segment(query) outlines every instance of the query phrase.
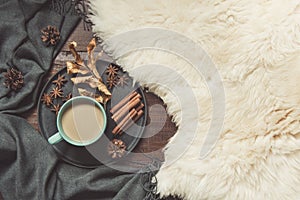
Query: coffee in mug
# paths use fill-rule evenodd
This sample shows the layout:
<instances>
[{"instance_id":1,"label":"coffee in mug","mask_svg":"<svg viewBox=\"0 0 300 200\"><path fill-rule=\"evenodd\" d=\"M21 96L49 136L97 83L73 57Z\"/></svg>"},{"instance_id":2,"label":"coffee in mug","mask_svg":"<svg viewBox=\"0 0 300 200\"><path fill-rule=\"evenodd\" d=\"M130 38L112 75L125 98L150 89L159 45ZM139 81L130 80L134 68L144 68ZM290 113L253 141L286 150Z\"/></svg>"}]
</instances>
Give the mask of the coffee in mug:
<instances>
[{"instance_id":1,"label":"coffee in mug","mask_svg":"<svg viewBox=\"0 0 300 200\"><path fill-rule=\"evenodd\" d=\"M96 141L100 138L104 131L106 126L106 115L104 110L102 106L98 102L93 99L89 97L80 96L73 98L64 104L58 114L57 123L58 133L52 136L48 139L49 143L54 144L62 140L63 139L69 143L75 145L79 146L83 146L88 145Z\"/></svg>"}]
</instances>

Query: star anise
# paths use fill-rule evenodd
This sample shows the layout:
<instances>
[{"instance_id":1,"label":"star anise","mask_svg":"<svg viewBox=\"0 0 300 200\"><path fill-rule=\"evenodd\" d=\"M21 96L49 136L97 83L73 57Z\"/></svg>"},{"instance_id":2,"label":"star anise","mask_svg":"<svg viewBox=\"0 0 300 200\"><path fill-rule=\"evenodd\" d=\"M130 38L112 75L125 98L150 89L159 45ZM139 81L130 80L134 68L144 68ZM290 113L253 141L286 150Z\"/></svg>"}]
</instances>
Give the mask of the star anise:
<instances>
[{"instance_id":1,"label":"star anise","mask_svg":"<svg viewBox=\"0 0 300 200\"><path fill-rule=\"evenodd\" d=\"M61 88L64 84L66 81L67 83L67 79L65 79L65 76L62 76L59 74L56 80L55 80L51 82L57 86L57 87Z\"/></svg>"},{"instance_id":2,"label":"star anise","mask_svg":"<svg viewBox=\"0 0 300 200\"><path fill-rule=\"evenodd\" d=\"M52 46L56 45L56 44L60 39L60 33L56 27L54 26L48 25L48 26L42 29L41 32L42 33L41 37L42 41L46 44L46 46L52 45Z\"/></svg>"},{"instance_id":3,"label":"star anise","mask_svg":"<svg viewBox=\"0 0 300 200\"><path fill-rule=\"evenodd\" d=\"M125 74L119 77L117 85L123 87L126 85L128 85L129 77Z\"/></svg>"},{"instance_id":4,"label":"star anise","mask_svg":"<svg viewBox=\"0 0 300 200\"><path fill-rule=\"evenodd\" d=\"M111 88L115 86L118 84L118 80L116 76L111 76L107 78L107 85L109 89L113 89Z\"/></svg>"},{"instance_id":5,"label":"star anise","mask_svg":"<svg viewBox=\"0 0 300 200\"><path fill-rule=\"evenodd\" d=\"M57 87L56 87L52 89L50 93L51 97L57 98L58 97L63 97L63 92L61 88Z\"/></svg>"},{"instance_id":6,"label":"star anise","mask_svg":"<svg viewBox=\"0 0 300 200\"><path fill-rule=\"evenodd\" d=\"M53 113L54 111L57 116L59 111L61 107L61 105L59 104L53 105L53 108L51 110Z\"/></svg>"},{"instance_id":7,"label":"star anise","mask_svg":"<svg viewBox=\"0 0 300 200\"><path fill-rule=\"evenodd\" d=\"M53 100L51 96L52 95L47 94L49 93L44 93L41 100L45 105L50 106L51 105Z\"/></svg>"},{"instance_id":8,"label":"star anise","mask_svg":"<svg viewBox=\"0 0 300 200\"><path fill-rule=\"evenodd\" d=\"M7 69L7 72L5 73L4 74L5 79L4 84L7 88L9 88L14 91L18 91L17 90L22 88L24 84L24 80L23 76L21 72L14 68L10 68L12 69Z\"/></svg>"},{"instance_id":9,"label":"star anise","mask_svg":"<svg viewBox=\"0 0 300 200\"><path fill-rule=\"evenodd\" d=\"M71 99L72 97L72 93L69 93L69 94L64 97L63 97L62 101L65 102Z\"/></svg>"},{"instance_id":10,"label":"star anise","mask_svg":"<svg viewBox=\"0 0 300 200\"><path fill-rule=\"evenodd\" d=\"M121 158L125 153L126 147L125 143L122 140L114 139L109 143L108 148L108 153L113 159L117 158Z\"/></svg>"},{"instance_id":11,"label":"star anise","mask_svg":"<svg viewBox=\"0 0 300 200\"><path fill-rule=\"evenodd\" d=\"M118 67L111 65L109 65L106 70L107 71L105 71L108 76L110 77L114 77L117 73L119 69Z\"/></svg>"}]
</instances>

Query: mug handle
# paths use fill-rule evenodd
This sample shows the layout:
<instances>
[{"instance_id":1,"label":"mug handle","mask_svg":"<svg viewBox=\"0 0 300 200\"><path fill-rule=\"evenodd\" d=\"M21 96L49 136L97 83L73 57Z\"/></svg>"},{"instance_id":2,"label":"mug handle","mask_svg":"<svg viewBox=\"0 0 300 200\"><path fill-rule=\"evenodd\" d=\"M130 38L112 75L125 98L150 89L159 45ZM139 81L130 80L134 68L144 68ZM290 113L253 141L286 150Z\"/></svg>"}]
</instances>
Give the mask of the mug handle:
<instances>
[{"instance_id":1,"label":"mug handle","mask_svg":"<svg viewBox=\"0 0 300 200\"><path fill-rule=\"evenodd\" d=\"M49 138L48 137L48 142L51 144L55 144L61 141L62 141L63 138L61 136L59 132L53 135Z\"/></svg>"}]
</instances>

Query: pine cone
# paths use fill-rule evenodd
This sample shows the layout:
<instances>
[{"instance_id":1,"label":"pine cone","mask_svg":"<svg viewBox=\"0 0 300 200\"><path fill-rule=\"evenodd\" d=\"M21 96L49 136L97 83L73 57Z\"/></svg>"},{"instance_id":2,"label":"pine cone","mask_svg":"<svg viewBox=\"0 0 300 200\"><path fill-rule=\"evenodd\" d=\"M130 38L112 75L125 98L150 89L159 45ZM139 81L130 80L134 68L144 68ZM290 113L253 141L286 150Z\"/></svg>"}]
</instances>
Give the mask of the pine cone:
<instances>
[{"instance_id":1,"label":"pine cone","mask_svg":"<svg viewBox=\"0 0 300 200\"><path fill-rule=\"evenodd\" d=\"M48 25L48 26L42 29L41 31L42 35L41 37L42 41L46 44L46 46L52 45L53 46L57 44L57 43L60 39L60 33L56 27L54 26L52 26Z\"/></svg>"},{"instance_id":2,"label":"pine cone","mask_svg":"<svg viewBox=\"0 0 300 200\"><path fill-rule=\"evenodd\" d=\"M124 142L122 140L114 139L109 143L108 148L108 152L110 156L114 159L116 158L120 158L124 155L126 147Z\"/></svg>"},{"instance_id":3,"label":"pine cone","mask_svg":"<svg viewBox=\"0 0 300 200\"><path fill-rule=\"evenodd\" d=\"M4 84L7 88L9 88L14 91L18 91L17 90L22 88L24 83L24 79L22 73L16 69L12 68L11 69L7 69L7 72L5 73L4 74L5 79Z\"/></svg>"}]
</instances>

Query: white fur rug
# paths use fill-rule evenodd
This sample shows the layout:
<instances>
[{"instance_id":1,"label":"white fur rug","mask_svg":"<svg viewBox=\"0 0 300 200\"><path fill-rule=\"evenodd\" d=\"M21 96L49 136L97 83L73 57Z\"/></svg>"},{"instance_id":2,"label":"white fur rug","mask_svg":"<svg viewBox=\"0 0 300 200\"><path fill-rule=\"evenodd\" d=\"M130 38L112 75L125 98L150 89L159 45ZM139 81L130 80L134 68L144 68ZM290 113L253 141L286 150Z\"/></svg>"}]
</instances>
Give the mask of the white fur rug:
<instances>
[{"instance_id":1,"label":"white fur rug","mask_svg":"<svg viewBox=\"0 0 300 200\"><path fill-rule=\"evenodd\" d=\"M95 15L90 18L95 23L94 30L103 40L104 49L137 80L161 97L166 104L168 112L179 127L177 133L169 142L165 151L166 160L158 174L158 190L162 196L176 194L184 198L193 200L206 199L300 199L300 59L300 0L229 0L225 1L215 0L109 0L93 0L91 4ZM202 47L211 58L222 79L225 95L224 105L226 109L223 126L218 140L214 148L205 158L200 159L200 153L212 120L223 122L222 113L218 119L213 118L213 100L209 81L214 80L215 73L210 74L209 80L198 76L190 62L179 55L153 48L141 49L123 55L120 49L131 49L140 45L140 40L126 42L126 36L120 40L110 39L128 31L150 27L160 28L182 34ZM200 112L195 115L190 96L185 95L187 89L192 89ZM159 47L165 40L151 40L151 36L145 36L145 42L152 41L150 45ZM180 81L177 76L164 70L160 70L162 66L180 74L185 81ZM154 64L149 69L137 70L140 66ZM198 124L196 135L192 127ZM214 67L207 61L207 68ZM192 49L183 53L195 53ZM214 146L213 140L208 146Z\"/></svg>"}]
</instances>

